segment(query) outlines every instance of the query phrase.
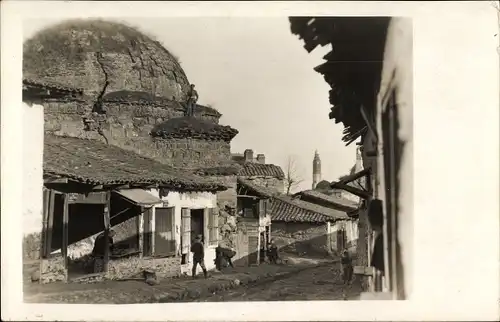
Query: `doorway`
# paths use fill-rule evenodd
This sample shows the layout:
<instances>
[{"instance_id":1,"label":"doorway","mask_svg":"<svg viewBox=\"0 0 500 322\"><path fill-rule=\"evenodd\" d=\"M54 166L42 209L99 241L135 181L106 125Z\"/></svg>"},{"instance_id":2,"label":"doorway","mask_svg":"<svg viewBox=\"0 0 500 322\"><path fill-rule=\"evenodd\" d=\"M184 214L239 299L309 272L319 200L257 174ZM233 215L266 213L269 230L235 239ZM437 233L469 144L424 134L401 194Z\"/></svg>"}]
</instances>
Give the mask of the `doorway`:
<instances>
[{"instance_id":1,"label":"doorway","mask_svg":"<svg viewBox=\"0 0 500 322\"><path fill-rule=\"evenodd\" d=\"M205 225L204 220L204 209L191 209L191 241L195 241L193 240L199 235L203 236L202 237L202 242L206 243L205 242L205 238L204 229Z\"/></svg>"}]
</instances>

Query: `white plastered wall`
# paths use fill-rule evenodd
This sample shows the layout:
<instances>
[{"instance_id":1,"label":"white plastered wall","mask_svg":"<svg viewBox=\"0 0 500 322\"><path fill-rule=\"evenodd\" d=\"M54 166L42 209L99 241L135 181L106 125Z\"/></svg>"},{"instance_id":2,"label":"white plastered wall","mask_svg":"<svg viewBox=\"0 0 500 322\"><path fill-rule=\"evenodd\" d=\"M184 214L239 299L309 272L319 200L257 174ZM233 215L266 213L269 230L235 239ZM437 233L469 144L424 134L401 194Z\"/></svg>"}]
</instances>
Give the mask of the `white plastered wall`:
<instances>
[{"instance_id":1,"label":"white plastered wall","mask_svg":"<svg viewBox=\"0 0 500 322\"><path fill-rule=\"evenodd\" d=\"M215 208L217 205L217 197L215 193L207 192L193 192L185 193L170 191L167 196L162 196L161 200L166 203L166 207L175 207L174 211L175 215L174 224L175 222L175 236L177 248L177 252L179 252L181 245L181 209L184 208L194 209ZM215 246L205 246L205 264L208 270L215 268L214 260L215 258ZM183 267L183 271L189 269L192 262L192 253L189 254L189 264ZM160 198L158 189L152 189L148 191L156 197ZM155 212L153 209L152 230L155 231ZM141 215L141 226L142 228L143 219ZM153 207L163 207L163 205L158 205Z\"/></svg>"},{"instance_id":2,"label":"white plastered wall","mask_svg":"<svg viewBox=\"0 0 500 322\"><path fill-rule=\"evenodd\" d=\"M23 116L22 122L23 162L22 191L22 205L20 205L23 218L23 235L25 236L34 233L39 233L42 231L43 203L43 169L44 125L44 110L42 105L30 105L22 102Z\"/></svg>"},{"instance_id":3,"label":"white plastered wall","mask_svg":"<svg viewBox=\"0 0 500 322\"><path fill-rule=\"evenodd\" d=\"M382 128L381 117L385 103L383 99L394 89L396 90L399 126L398 137L404 144L401 159L401 166L398 179L400 192L399 201L399 214L398 239L400 244L402 261L404 268L404 287L407 295L407 299L411 299L413 268L413 175L413 59L413 28L411 19L405 18L393 18L389 27L386 44L379 96L379 106L377 115L378 149L379 160L378 165L378 198L385 201L384 177Z\"/></svg>"}]
</instances>

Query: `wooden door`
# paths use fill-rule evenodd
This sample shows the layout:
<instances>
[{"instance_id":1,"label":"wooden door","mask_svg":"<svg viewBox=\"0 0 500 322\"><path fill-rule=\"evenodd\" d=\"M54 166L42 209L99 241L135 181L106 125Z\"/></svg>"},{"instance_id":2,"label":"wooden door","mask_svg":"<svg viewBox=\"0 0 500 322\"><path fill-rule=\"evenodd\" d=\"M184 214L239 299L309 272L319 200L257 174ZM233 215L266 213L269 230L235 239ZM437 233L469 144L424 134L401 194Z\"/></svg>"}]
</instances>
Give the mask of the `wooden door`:
<instances>
[{"instance_id":1,"label":"wooden door","mask_svg":"<svg viewBox=\"0 0 500 322\"><path fill-rule=\"evenodd\" d=\"M190 209L186 208L182 208L181 211L181 232L182 230L181 239L181 253L184 254L189 254L191 245L191 213Z\"/></svg>"}]
</instances>

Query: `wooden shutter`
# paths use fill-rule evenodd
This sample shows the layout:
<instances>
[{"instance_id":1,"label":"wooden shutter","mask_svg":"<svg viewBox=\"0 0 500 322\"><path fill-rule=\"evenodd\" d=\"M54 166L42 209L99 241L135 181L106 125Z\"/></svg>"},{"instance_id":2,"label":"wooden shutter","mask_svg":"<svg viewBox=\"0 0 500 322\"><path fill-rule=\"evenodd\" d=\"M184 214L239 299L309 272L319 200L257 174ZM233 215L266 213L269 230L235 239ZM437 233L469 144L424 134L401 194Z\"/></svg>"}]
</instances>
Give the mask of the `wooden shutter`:
<instances>
[{"instance_id":1,"label":"wooden shutter","mask_svg":"<svg viewBox=\"0 0 500 322\"><path fill-rule=\"evenodd\" d=\"M203 242L206 246L207 245L210 243L210 231L211 231L209 227L210 227L210 213L209 208L206 208L202 211L204 211L203 224L203 232L204 230L203 237Z\"/></svg>"},{"instance_id":2,"label":"wooden shutter","mask_svg":"<svg viewBox=\"0 0 500 322\"><path fill-rule=\"evenodd\" d=\"M152 255L153 249L152 223L152 212L153 212L152 208L146 209L143 215L143 255L148 256Z\"/></svg>"},{"instance_id":3,"label":"wooden shutter","mask_svg":"<svg viewBox=\"0 0 500 322\"><path fill-rule=\"evenodd\" d=\"M175 214L173 206L172 208L156 208L155 219L155 255L160 256L170 256L175 255L176 251L175 234Z\"/></svg>"},{"instance_id":4,"label":"wooden shutter","mask_svg":"<svg viewBox=\"0 0 500 322\"><path fill-rule=\"evenodd\" d=\"M207 209L209 221L208 222L209 234L209 238L208 238L210 246L211 245L217 245L218 243L218 234L219 230L218 223L219 219L218 218L218 214L215 210L214 208L209 208Z\"/></svg>"},{"instance_id":5,"label":"wooden shutter","mask_svg":"<svg viewBox=\"0 0 500 322\"><path fill-rule=\"evenodd\" d=\"M258 232L253 232L248 235L249 258L249 265L254 265L259 264L260 254L260 240Z\"/></svg>"},{"instance_id":6,"label":"wooden shutter","mask_svg":"<svg viewBox=\"0 0 500 322\"><path fill-rule=\"evenodd\" d=\"M181 232L182 230L181 240L182 248L181 253L184 254L189 254L191 245L190 246L191 240L191 214L190 209L186 208L182 208L181 211Z\"/></svg>"}]
</instances>

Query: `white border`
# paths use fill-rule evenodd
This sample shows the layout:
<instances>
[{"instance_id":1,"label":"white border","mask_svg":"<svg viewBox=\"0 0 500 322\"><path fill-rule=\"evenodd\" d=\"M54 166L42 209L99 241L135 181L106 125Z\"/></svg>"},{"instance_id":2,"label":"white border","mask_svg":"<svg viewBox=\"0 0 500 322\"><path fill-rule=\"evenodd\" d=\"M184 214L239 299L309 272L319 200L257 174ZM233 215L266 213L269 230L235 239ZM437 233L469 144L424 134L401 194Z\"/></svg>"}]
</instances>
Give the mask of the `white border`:
<instances>
[{"instance_id":1,"label":"white border","mask_svg":"<svg viewBox=\"0 0 500 322\"><path fill-rule=\"evenodd\" d=\"M497 51L499 27L496 12L490 2L271 2L82 2L4 1L1 5L2 76L1 145L2 161L2 319L29 320L108 320L134 321L139 320L371 320L494 320L498 319L499 299L498 183L499 59ZM21 268L21 138L18 134L21 123L21 87L22 21L31 18L101 16L116 17L202 16L365 15L409 16L413 18L414 36L415 198L415 299L403 302L322 302L216 303L112 306L108 305L22 305Z\"/></svg>"}]
</instances>

